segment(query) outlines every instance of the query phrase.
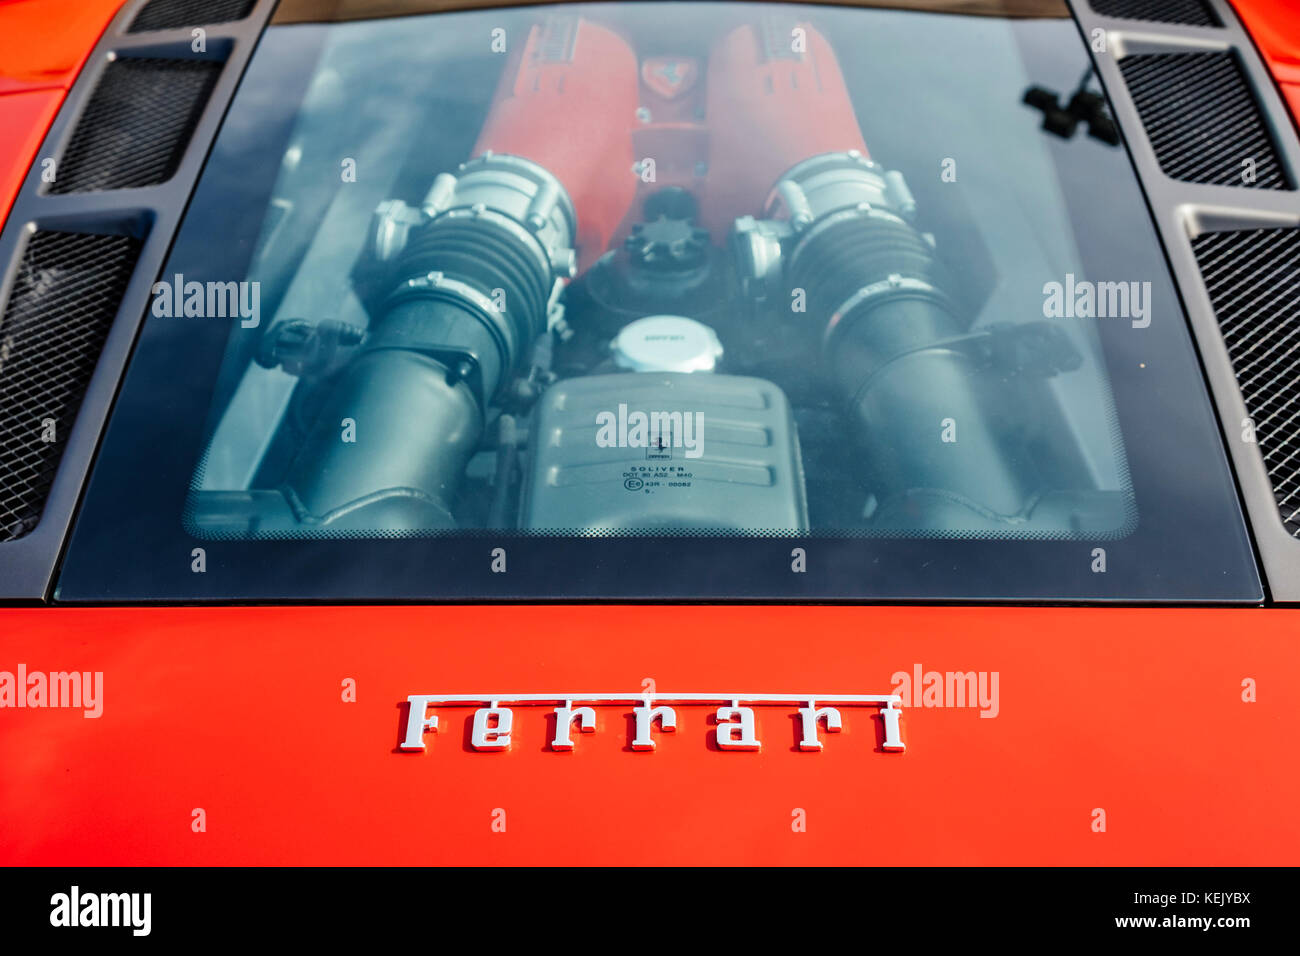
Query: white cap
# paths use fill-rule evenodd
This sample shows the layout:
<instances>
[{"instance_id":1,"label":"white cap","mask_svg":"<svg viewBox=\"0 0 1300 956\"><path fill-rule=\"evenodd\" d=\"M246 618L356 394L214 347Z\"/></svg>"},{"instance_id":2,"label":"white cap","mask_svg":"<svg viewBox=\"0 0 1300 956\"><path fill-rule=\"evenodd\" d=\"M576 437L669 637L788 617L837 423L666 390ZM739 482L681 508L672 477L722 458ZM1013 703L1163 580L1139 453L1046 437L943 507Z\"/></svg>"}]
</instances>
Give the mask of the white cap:
<instances>
[{"instance_id":1,"label":"white cap","mask_svg":"<svg viewBox=\"0 0 1300 956\"><path fill-rule=\"evenodd\" d=\"M724 349L712 328L690 318L671 315L660 315L639 319L625 326L611 344L617 366L639 372L712 372Z\"/></svg>"}]
</instances>

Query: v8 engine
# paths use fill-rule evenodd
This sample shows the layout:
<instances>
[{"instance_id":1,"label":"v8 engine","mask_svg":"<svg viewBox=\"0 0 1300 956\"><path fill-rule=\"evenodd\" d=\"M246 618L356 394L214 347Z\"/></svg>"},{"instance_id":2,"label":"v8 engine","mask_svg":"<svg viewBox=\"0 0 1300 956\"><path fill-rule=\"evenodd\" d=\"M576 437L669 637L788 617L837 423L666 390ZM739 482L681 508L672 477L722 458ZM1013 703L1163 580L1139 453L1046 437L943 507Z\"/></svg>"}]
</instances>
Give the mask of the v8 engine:
<instances>
[{"instance_id":1,"label":"v8 engine","mask_svg":"<svg viewBox=\"0 0 1300 956\"><path fill-rule=\"evenodd\" d=\"M1015 533L1029 526L1077 530L1114 526L1116 498L1096 485L1060 409L1051 381L1082 363L1077 345L1060 327L1043 321L976 322L981 294L954 272L903 176L871 157L846 86L830 43L807 24L795 32L764 18L666 49L588 18L546 17L511 54L471 154L456 168L430 169L422 201L387 198L374 211L366 244L350 275L365 321L320 316L280 320L264 334L255 361L298 377L293 408L276 441L289 452L254 506L201 496L195 511L200 526L259 534L420 534L488 527L547 533L799 533L830 526L870 533ZM354 422L361 439L340 441L341 421Z\"/></svg>"}]
</instances>

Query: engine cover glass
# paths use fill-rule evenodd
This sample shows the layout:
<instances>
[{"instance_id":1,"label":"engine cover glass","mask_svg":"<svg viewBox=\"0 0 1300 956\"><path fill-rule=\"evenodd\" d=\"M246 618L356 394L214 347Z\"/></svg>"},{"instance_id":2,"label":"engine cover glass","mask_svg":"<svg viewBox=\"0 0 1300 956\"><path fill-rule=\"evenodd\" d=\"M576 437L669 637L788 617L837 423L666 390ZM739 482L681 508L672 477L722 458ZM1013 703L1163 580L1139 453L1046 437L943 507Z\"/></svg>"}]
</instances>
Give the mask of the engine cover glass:
<instances>
[{"instance_id":1,"label":"engine cover glass","mask_svg":"<svg viewBox=\"0 0 1300 956\"><path fill-rule=\"evenodd\" d=\"M1064 18L1018 19L807 5L674 3L672 18L648 4L525 7L269 28L242 82L159 283L80 517L58 592L61 600L146 599L820 598L1254 601L1261 595L1246 531L1177 293L1075 24Z\"/></svg>"}]
</instances>

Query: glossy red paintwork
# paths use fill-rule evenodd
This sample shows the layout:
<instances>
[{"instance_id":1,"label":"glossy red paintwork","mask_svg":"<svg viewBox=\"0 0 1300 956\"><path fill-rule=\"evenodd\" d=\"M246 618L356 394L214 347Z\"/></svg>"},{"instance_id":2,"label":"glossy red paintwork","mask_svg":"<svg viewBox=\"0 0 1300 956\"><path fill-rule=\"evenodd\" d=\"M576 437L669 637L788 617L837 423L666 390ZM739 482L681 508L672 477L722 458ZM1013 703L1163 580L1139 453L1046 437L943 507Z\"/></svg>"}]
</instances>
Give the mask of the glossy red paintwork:
<instances>
[{"instance_id":1,"label":"glossy red paintwork","mask_svg":"<svg viewBox=\"0 0 1300 956\"><path fill-rule=\"evenodd\" d=\"M6 215L22 183L32 165L39 147L63 100L64 91L55 89L45 89L0 96L0 143L4 144L0 152L0 216Z\"/></svg>"},{"instance_id":2,"label":"glossy red paintwork","mask_svg":"<svg viewBox=\"0 0 1300 956\"><path fill-rule=\"evenodd\" d=\"M1263 56L1291 110L1293 118L1300 124L1300 0L1230 0Z\"/></svg>"},{"instance_id":3,"label":"glossy red paintwork","mask_svg":"<svg viewBox=\"0 0 1300 956\"><path fill-rule=\"evenodd\" d=\"M688 862L1214 864L1294 863L1300 856L1300 768L1291 757L1300 728L1300 615L1280 610L699 607L581 607L41 609L1 611L0 669L104 671L103 717L53 709L0 710L0 863L467 863ZM878 722L855 711L822 753L797 753L793 716L781 708L759 712L760 753L722 753L709 748L708 710L678 708L679 728L653 754L628 751L626 707L601 711L601 728L566 754L546 751L548 709L517 709L515 749L501 754L470 753L465 744L466 709L446 709L424 755L397 752L406 696L417 693L637 691L652 677L660 692L886 693L895 671L998 671L999 716L981 719L975 709L908 708L903 716L904 755L876 753ZM807 833L791 831L794 809L806 811ZM195 808L206 811L207 831L190 830ZM1256 681L1257 703L1242 701L1245 679ZM356 680L356 703L341 699L347 678ZM506 833L491 829L496 809L505 810ZM1091 829L1097 808L1106 811L1106 832Z\"/></svg>"},{"instance_id":4,"label":"glossy red paintwork","mask_svg":"<svg viewBox=\"0 0 1300 956\"><path fill-rule=\"evenodd\" d=\"M0 94L38 89L66 89L71 86L85 61L111 19L125 0L0 0Z\"/></svg>"},{"instance_id":5,"label":"glossy red paintwork","mask_svg":"<svg viewBox=\"0 0 1300 956\"><path fill-rule=\"evenodd\" d=\"M89 54L124 0L0 0L0 220L2 224L68 89L74 81Z\"/></svg>"}]
</instances>

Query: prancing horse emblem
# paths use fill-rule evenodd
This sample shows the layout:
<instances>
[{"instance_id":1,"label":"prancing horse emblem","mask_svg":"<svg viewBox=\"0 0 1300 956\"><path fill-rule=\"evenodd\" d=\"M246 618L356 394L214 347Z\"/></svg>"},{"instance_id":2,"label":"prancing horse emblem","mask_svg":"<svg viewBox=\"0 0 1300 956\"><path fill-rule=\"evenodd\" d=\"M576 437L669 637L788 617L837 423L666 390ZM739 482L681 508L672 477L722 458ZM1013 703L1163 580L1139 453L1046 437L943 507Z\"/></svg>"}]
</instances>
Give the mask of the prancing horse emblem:
<instances>
[{"instance_id":1,"label":"prancing horse emblem","mask_svg":"<svg viewBox=\"0 0 1300 956\"><path fill-rule=\"evenodd\" d=\"M699 72L698 63L695 59L676 57L650 57L642 63L642 78L647 87L660 96L666 99L674 99L684 94L694 86Z\"/></svg>"}]
</instances>

